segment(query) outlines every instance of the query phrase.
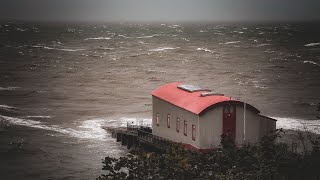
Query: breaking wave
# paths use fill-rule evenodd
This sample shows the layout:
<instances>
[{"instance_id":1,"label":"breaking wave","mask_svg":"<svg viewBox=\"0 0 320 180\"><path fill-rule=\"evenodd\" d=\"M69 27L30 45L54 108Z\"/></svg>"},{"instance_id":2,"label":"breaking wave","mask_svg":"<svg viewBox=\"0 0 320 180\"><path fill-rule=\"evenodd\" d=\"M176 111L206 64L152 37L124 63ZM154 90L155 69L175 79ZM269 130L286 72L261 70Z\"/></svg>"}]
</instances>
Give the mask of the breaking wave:
<instances>
[{"instance_id":1,"label":"breaking wave","mask_svg":"<svg viewBox=\"0 0 320 180\"><path fill-rule=\"evenodd\" d=\"M178 48L168 47L158 47L160 48L150 49L150 51L151 51L160 52L158 51L172 50L176 49Z\"/></svg>"},{"instance_id":2,"label":"breaking wave","mask_svg":"<svg viewBox=\"0 0 320 180\"><path fill-rule=\"evenodd\" d=\"M104 141L107 139L108 133L103 127L126 127L128 123L132 124L137 125L151 126L151 119L135 118L129 118L125 117L113 119L102 118L98 118L86 120L81 122L80 125L75 128L70 128L62 127L58 125L47 124L40 121L29 119L32 118L50 118L50 116L25 116L22 118L12 117L0 115L0 121L15 125L23 126L40 129L44 130L51 131L72 137L80 139L91 139L95 140ZM9 109L13 107L7 106ZM4 106L6 105L1 105Z\"/></svg>"},{"instance_id":3,"label":"breaking wave","mask_svg":"<svg viewBox=\"0 0 320 180\"><path fill-rule=\"evenodd\" d=\"M233 44L240 43L242 41L229 41L231 42L219 43L220 44L226 44L224 45Z\"/></svg>"},{"instance_id":4,"label":"breaking wave","mask_svg":"<svg viewBox=\"0 0 320 180\"><path fill-rule=\"evenodd\" d=\"M6 105L0 105L0 110L8 111L11 112L9 111L14 111L16 108L12 106Z\"/></svg>"},{"instance_id":5,"label":"breaking wave","mask_svg":"<svg viewBox=\"0 0 320 180\"><path fill-rule=\"evenodd\" d=\"M206 48L197 48L197 51L203 51L213 53L215 52Z\"/></svg>"},{"instance_id":6,"label":"breaking wave","mask_svg":"<svg viewBox=\"0 0 320 180\"><path fill-rule=\"evenodd\" d=\"M83 51L87 49L72 49L62 48L58 48L46 46L45 46L36 45L31 47L36 48L41 48L49 50L56 50L70 52Z\"/></svg>"},{"instance_id":7,"label":"breaking wave","mask_svg":"<svg viewBox=\"0 0 320 180\"><path fill-rule=\"evenodd\" d=\"M0 87L0 91L13 91L20 88L21 87Z\"/></svg>"},{"instance_id":8,"label":"breaking wave","mask_svg":"<svg viewBox=\"0 0 320 180\"><path fill-rule=\"evenodd\" d=\"M84 40L109 40L112 38L108 37L96 37L92 38L87 38Z\"/></svg>"},{"instance_id":9,"label":"breaking wave","mask_svg":"<svg viewBox=\"0 0 320 180\"><path fill-rule=\"evenodd\" d=\"M0 121L3 121L10 124L29 127L51 131L59 133L73 137L81 139L87 139L102 140L100 141L106 140L107 132L102 128L102 124L106 121L103 119L95 119L84 121L81 124L81 125L74 129L75 128L65 128L57 125L53 125L45 124L39 121L23 118L10 117L6 116L0 115Z\"/></svg>"},{"instance_id":10,"label":"breaking wave","mask_svg":"<svg viewBox=\"0 0 320 180\"><path fill-rule=\"evenodd\" d=\"M306 44L303 46L310 47L320 45L320 43L308 43L310 44Z\"/></svg>"},{"instance_id":11,"label":"breaking wave","mask_svg":"<svg viewBox=\"0 0 320 180\"><path fill-rule=\"evenodd\" d=\"M311 64L315 65L320 66L319 64L313 61L303 61L304 64L308 63Z\"/></svg>"},{"instance_id":12,"label":"breaking wave","mask_svg":"<svg viewBox=\"0 0 320 180\"><path fill-rule=\"evenodd\" d=\"M320 134L320 120L308 120L291 118L283 117L271 117L277 120L277 128L290 129L295 130L299 130L303 131L307 130L313 133Z\"/></svg>"}]
</instances>

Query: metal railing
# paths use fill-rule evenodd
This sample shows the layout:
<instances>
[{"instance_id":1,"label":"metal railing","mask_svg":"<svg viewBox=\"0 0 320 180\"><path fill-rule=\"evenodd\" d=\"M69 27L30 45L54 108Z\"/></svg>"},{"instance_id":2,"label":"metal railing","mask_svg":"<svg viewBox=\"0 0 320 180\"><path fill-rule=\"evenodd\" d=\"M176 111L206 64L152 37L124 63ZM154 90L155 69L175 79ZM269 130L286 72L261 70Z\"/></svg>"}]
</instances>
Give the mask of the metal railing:
<instances>
[{"instance_id":1,"label":"metal railing","mask_svg":"<svg viewBox=\"0 0 320 180\"><path fill-rule=\"evenodd\" d=\"M160 137L160 136L153 135L153 134L142 130L138 130L138 139L143 142L147 142L148 143L156 146L163 149L163 148L167 148L170 144L172 141L168 139Z\"/></svg>"}]
</instances>

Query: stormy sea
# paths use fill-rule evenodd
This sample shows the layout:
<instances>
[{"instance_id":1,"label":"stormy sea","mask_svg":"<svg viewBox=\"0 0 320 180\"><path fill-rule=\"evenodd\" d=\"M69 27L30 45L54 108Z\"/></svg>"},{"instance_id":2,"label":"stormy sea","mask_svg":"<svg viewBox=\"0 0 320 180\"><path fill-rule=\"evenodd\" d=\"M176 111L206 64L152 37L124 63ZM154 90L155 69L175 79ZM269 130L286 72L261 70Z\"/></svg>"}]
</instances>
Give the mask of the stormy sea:
<instances>
[{"instance_id":1,"label":"stormy sea","mask_svg":"<svg viewBox=\"0 0 320 180\"><path fill-rule=\"evenodd\" d=\"M320 135L320 120L316 120L318 103L320 103L320 24L307 23L303 24L148 24L113 23L105 24L58 24L1 22L0 28L0 179L93 179L101 174L102 158L106 156L118 157L128 153L126 149L116 142L102 127L113 127L126 126L127 122L136 121L151 122L151 91L161 85L172 82L182 82L201 86L247 102L258 108L262 113L278 120L277 128L309 130Z\"/></svg>"}]
</instances>

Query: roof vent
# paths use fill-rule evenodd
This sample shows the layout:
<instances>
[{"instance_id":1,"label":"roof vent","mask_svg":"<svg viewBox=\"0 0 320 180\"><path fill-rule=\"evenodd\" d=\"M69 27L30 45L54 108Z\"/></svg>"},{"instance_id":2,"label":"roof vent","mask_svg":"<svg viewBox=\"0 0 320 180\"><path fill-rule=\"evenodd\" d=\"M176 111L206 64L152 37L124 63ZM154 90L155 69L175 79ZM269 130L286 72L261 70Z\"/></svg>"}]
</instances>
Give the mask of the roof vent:
<instances>
[{"instance_id":1,"label":"roof vent","mask_svg":"<svg viewBox=\"0 0 320 180\"><path fill-rule=\"evenodd\" d=\"M201 93L200 97L201 95L201 97L212 96L223 96L225 95L220 93L214 92L205 92Z\"/></svg>"},{"instance_id":2,"label":"roof vent","mask_svg":"<svg viewBox=\"0 0 320 180\"><path fill-rule=\"evenodd\" d=\"M181 85L179 86L178 87L178 88L189 92L204 91L211 91L207 89L202 89L201 87L193 85Z\"/></svg>"}]
</instances>

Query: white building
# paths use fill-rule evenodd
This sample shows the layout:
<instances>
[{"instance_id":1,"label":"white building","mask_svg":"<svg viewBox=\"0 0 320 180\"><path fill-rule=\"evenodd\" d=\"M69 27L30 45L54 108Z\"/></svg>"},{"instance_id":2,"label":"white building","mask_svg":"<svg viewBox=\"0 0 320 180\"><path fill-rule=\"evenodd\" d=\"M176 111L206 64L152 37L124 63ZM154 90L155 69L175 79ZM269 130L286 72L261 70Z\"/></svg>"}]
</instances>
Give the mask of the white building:
<instances>
[{"instance_id":1,"label":"white building","mask_svg":"<svg viewBox=\"0 0 320 180\"><path fill-rule=\"evenodd\" d=\"M200 87L191 85L185 85L181 83L172 83L161 86L152 92L152 104L153 118L152 126L154 135L169 139L176 142L181 142L190 148L200 150L200 151L215 148L220 145L221 135L228 132L234 139L236 144L239 145L246 143L252 143L256 142L263 136L276 129L276 120L265 116L260 115L260 111L251 105L225 96L221 94L213 93L208 90L202 89Z\"/></svg>"}]
</instances>

